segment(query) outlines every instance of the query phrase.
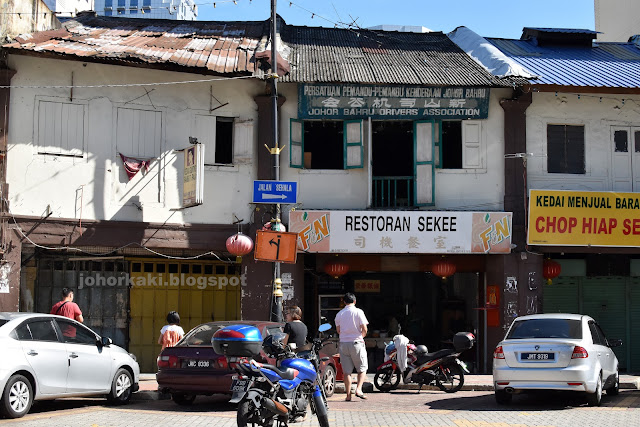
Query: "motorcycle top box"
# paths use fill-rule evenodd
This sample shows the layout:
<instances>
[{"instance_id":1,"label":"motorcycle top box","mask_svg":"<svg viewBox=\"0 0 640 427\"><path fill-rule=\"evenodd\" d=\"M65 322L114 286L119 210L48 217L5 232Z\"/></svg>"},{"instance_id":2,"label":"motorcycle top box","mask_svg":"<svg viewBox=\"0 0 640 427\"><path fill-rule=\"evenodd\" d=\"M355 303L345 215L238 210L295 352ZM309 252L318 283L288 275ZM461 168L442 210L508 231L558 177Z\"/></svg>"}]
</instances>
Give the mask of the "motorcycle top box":
<instances>
[{"instance_id":1,"label":"motorcycle top box","mask_svg":"<svg viewBox=\"0 0 640 427\"><path fill-rule=\"evenodd\" d=\"M254 357L260 353L262 342L262 337L259 329L254 326L248 325L231 325L215 332L212 338L212 344L215 352L222 355L236 357Z\"/></svg>"},{"instance_id":2,"label":"motorcycle top box","mask_svg":"<svg viewBox=\"0 0 640 427\"><path fill-rule=\"evenodd\" d=\"M468 332L459 332L454 335L453 340L453 344L456 351L461 351L471 349L475 343L475 337L472 333Z\"/></svg>"}]
</instances>

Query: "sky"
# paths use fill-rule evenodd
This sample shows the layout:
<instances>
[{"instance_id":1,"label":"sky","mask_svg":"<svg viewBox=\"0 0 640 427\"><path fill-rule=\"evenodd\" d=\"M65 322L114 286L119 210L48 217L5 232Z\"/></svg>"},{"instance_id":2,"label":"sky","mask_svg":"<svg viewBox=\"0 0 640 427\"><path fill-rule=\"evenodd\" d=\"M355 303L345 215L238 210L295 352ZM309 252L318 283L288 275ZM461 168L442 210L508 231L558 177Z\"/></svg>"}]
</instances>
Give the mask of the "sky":
<instances>
[{"instance_id":1,"label":"sky","mask_svg":"<svg viewBox=\"0 0 640 427\"><path fill-rule=\"evenodd\" d=\"M520 38L523 27L595 29L594 0L539 0L532 2L521 0L342 0L279 0L276 5L277 13L290 25L318 27L342 27L355 21L356 25L363 28L380 25L400 25L423 26L433 31L440 31L447 33L459 26L466 26L483 37ZM270 16L271 0L206 0L194 0L199 9L198 20L243 21L258 21L267 20Z\"/></svg>"}]
</instances>

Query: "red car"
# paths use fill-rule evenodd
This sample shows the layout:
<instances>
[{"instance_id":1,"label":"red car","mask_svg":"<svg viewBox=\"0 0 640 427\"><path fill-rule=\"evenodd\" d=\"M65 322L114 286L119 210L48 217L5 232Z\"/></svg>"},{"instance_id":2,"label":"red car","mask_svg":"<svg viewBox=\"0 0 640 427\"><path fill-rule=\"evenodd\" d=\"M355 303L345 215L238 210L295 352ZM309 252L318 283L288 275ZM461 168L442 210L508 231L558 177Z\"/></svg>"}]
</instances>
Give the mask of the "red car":
<instances>
[{"instance_id":1,"label":"red car","mask_svg":"<svg viewBox=\"0 0 640 427\"><path fill-rule=\"evenodd\" d=\"M211 342L211 338L216 331L229 325L238 324L247 324L255 326L260 330L263 338L269 335L283 332L284 323L264 321L220 321L204 323L190 330L176 346L165 348L157 358L158 371L156 376L160 392L169 393L176 404L185 405L191 404L198 395L231 394L230 389L232 377L236 372L229 366L225 357L216 353L213 349ZM337 372L342 373L335 359L328 354L320 354L330 359L321 363L321 368L325 390L329 396L334 393ZM256 359L268 363L274 364L276 360L269 358L262 352Z\"/></svg>"}]
</instances>

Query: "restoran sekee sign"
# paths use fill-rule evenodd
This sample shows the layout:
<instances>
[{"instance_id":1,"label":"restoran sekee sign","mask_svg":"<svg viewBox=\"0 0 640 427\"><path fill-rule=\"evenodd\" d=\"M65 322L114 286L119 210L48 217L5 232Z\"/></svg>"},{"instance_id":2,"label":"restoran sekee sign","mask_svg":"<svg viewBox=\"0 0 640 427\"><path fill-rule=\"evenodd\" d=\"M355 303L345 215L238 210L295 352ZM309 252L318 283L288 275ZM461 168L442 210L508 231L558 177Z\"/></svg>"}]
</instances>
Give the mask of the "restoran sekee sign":
<instances>
[{"instance_id":1,"label":"restoran sekee sign","mask_svg":"<svg viewBox=\"0 0 640 427\"><path fill-rule=\"evenodd\" d=\"M640 247L640 193L632 193L550 190L530 190L529 205L528 245L589 246Z\"/></svg>"},{"instance_id":2,"label":"restoran sekee sign","mask_svg":"<svg viewBox=\"0 0 640 427\"><path fill-rule=\"evenodd\" d=\"M490 88L474 87L434 87L344 84L300 84L298 96L298 119L332 118L337 119L407 119L416 120L439 119L486 119L488 115Z\"/></svg>"},{"instance_id":3,"label":"restoran sekee sign","mask_svg":"<svg viewBox=\"0 0 640 427\"><path fill-rule=\"evenodd\" d=\"M329 253L441 253L511 253L511 212L459 212L423 211L292 211L289 218L289 230L298 234L298 250L306 252Z\"/></svg>"}]
</instances>

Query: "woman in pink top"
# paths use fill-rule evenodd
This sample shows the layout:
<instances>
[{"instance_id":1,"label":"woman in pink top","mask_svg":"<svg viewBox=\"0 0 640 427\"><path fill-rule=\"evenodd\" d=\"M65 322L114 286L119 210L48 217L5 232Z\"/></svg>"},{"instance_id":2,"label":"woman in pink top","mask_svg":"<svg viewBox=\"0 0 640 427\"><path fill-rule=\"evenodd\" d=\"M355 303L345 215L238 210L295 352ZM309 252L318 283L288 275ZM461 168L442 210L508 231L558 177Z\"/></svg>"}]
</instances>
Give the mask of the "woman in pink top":
<instances>
[{"instance_id":1,"label":"woman in pink top","mask_svg":"<svg viewBox=\"0 0 640 427\"><path fill-rule=\"evenodd\" d=\"M160 336L157 343L162 345L162 351L167 347L173 347L184 335L184 330L179 326L180 320L179 314L175 311L168 312L167 319L168 325L163 326L160 332Z\"/></svg>"}]
</instances>

